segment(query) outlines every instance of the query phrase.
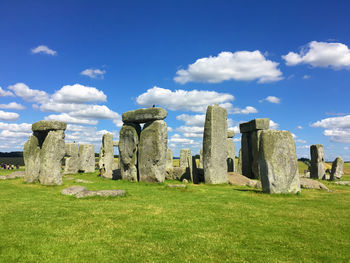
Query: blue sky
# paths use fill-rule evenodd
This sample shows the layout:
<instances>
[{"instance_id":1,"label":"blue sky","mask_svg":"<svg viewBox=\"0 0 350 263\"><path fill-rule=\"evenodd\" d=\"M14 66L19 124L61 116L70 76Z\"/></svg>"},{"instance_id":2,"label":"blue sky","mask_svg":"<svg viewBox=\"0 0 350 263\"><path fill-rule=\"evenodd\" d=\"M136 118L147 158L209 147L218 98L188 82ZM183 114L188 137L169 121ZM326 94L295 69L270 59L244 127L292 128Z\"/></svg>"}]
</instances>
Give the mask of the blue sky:
<instances>
[{"instance_id":1,"label":"blue sky","mask_svg":"<svg viewBox=\"0 0 350 263\"><path fill-rule=\"evenodd\" d=\"M66 141L94 143L97 153L103 132L111 131L118 137L123 112L155 104L169 110L167 118L169 145L177 156L181 148L191 148L194 155L201 147L204 114L207 105L217 103L227 108L230 128L236 131L235 142L237 155L240 145L239 122L266 117L271 118L273 128L291 131L295 136L298 157L309 157L309 145L317 143L324 144L326 159L332 160L339 155L350 161L350 114L349 99L350 68L349 1L66 1L0 1L0 8L0 138L0 151L12 151L21 150L30 133L30 124L43 119L58 119L67 121L69 125L66 134Z\"/></svg>"}]
</instances>

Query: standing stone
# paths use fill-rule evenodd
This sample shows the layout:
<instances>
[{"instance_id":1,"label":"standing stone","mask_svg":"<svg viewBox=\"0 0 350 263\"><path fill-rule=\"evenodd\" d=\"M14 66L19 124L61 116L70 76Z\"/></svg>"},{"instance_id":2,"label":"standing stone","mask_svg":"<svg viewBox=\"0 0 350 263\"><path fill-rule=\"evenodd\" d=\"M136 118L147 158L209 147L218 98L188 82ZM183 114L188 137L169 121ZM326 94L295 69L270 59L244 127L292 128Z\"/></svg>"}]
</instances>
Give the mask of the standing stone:
<instances>
[{"instance_id":1,"label":"standing stone","mask_svg":"<svg viewBox=\"0 0 350 263\"><path fill-rule=\"evenodd\" d=\"M119 146L119 163L121 171L121 175L123 180L134 181L138 182L138 154L139 136L141 128L139 124L125 123L122 127L120 131Z\"/></svg>"},{"instance_id":2,"label":"standing stone","mask_svg":"<svg viewBox=\"0 0 350 263\"><path fill-rule=\"evenodd\" d=\"M217 104L213 106L208 106L206 113L203 138L203 157L204 177L206 183L214 184L227 183L227 149L226 145L227 133L227 113L226 109L218 106Z\"/></svg>"},{"instance_id":3,"label":"standing stone","mask_svg":"<svg viewBox=\"0 0 350 263\"><path fill-rule=\"evenodd\" d=\"M240 148L239 152L238 161L236 171L237 173L242 174L242 151Z\"/></svg>"},{"instance_id":4,"label":"standing stone","mask_svg":"<svg viewBox=\"0 0 350 263\"><path fill-rule=\"evenodd\" d=\"M173 153L171 149L169 148L167 148L166 159L166 169L172 169L173 167Z\"/></svg>"},{"instance_id":5,"label":"standing stone","mask_svg":"<svg viewBox=\"0 0 350 263\"><path fill-rule=\"evenodd\" d=\"M332 164L332 168L331 173L330 180L341 179L344 173L344 161L341 157L337 157L333 162Z\"/></svg>"},{"instance_id":6,"label":"standing stone","mask_svg":"<svg viewBox=\"0 0 350 263\"><path fill-rule=\"evenodd\" d=\"M92 144L80 144L79 151L80 166L79 171L85 173L91 173L95 171L95 158L94 145Z\"/></svg>"},{"instance_id":7,"label":"standing stone","mask_svg":"<svg viewBox=\"0 0 350 263\"><path fill-rule=\"evenodd\" d=\"M259 140L260 140L258 131L263 130L267 130L269 127L269 121L268 117L263 119L255 119L245 123L240 123L240 131L242 134L241 142L242 158L242 174L247 177L253 179L259 179L258 163L259 153Z\"/></svg>"},{"instance_id":8,"label":"standing stone","mask_svg":"<svg viewBox=\"0 0 350 263\"><path fill-rule=\"evenodd\" d=\"M192 157L191 152L191 150L186 148L187 149L181 149L180 151L180 155L179 166L182 167L190 167L190 162L192 163L190 156L191 157Z\"/></svg>"},{"instance_id":9,"label":"standing stone","mask_svg":"<svg viewBox=\"0 0 350 263\"><path fill-rule=\"evenodd\" d=\"M39 142L37 137L33 135L31 135L28 141L24 144L24 148L23 152L25 167L25 181L29 183L39 182L40 164L40 149Z\"/></svg>"},{"instance_id":10,"label":"standing stone","mask_svg":"<svg viewBox=\"0 0 350 263\"><path fill-rule=\"evenodd\" d=\"M234 172L235 168L234 166L235 154L235 147L234 142L232 138L235 136L234 131L229 130L227 133L227 170L229 172Z\"/></svg>"},{"instance_id":11,"label":"standing stone","mask_svg":"<svg viewBox=\"0 0 350 263\"><path fill-rule=\"evenodd\" d=\"M260 135L260 141L258 165L260 172L262 187L264 193L295 193L300 192L300 183L299 179L297 158L294 140L292 134L287 131L267 130L259 131Z\"/></svg>"},{"instance_id":12,"label":"standing stone","mask_svg":"<svg viewBox=\"0 0 350 263\"><path fill-rule=\"evenodd\" d=\"M199 169L203 169L203 149L200 149L200 157L199 161L198 166Z\"/></svg>"},{"instance_id":13,"label":"standing stone","mask_svg":"<svg viewBox=\"0 0 350 263\"><path fill-rule=\"evenodd\" d=\"M319 144L315 144L317 145L311 145L310 148L311 161L310 170L310 178L320 179L324 179L325 177L325 168L324 153L324 149L323 145Z\"/></svg>"},{"instance_id":14,"label":"standing stone","mask_svg":"<svg viewBox=\"0 0 350 263\"><path fill-rule=\"evenodd\" d=\"M166 168L166 162L167 140L167 127L166 123L162 120L157 120L150 123L146 123L140 135L140 140L138 157L139 161L139 177L140 181L147 182L164 182L165 178Z\"/></svg>"},{"instance_id":15,"label":"standing stone","mask_svg":"<svg viewBox=\"0 0 350 263\"><path fill-rule=\"evenodd\" d=\"M64 174L73 174L78 173L79 169L80 166L78 152L79 154L78 145L75 143L68 143L66 144L65 145L66 153L67 159L66 157L65 163Z\"/></svg>"},{"instance_id":16,"label":"standing stone","mask_svg":"<svg viewBox=\"0 0 350 263\"><path fill-rule=\"evenodd\" d=\"M196 158L192 156L191 151L190 149L181 149L180 154L180 167L185 168L185 173L183 177L185 177L182 179L186 179L191 181L194 183L198 183L197 174L197 167L195 159Z\"/></svg>"},{"instance_id":17,"label":"standing stone","mask_svg":"<svg viewBox=\"0 0 350 263\"><path fill-rule=\"evenodd\" d=\"M105 178L113 178L114 151L113 146L114 148L113 135L114 134L108 133L107 133L103 135L102 140L102 145L100 151L99 167L100 171L100 175Z\"/></svg>"}]
</instances>

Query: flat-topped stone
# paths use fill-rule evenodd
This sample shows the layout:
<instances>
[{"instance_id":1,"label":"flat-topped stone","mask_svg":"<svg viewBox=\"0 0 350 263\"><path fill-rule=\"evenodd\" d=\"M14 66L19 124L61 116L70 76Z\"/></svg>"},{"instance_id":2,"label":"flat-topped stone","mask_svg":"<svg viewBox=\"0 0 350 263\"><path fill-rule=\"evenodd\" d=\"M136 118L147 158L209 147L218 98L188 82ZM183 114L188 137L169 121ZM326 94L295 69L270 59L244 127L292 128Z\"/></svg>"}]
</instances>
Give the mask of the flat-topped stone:
<instances>
[{"instance_id":1,"label":"flat-topped stone","mask_svg":"<svg viewBox=\"0 0 350 263\"><path fill-rule=\"evenodd\" d=\"M269 118L261 118L259 119L254 119L248 122L242 123L240 125L240 131L241 133L245 133L254 131L259 130L265 130L269 129L269 125L270 121Z\"/></svg>"},{"instance_id":2,"label":"flat-topped stone","mask_svg":"<svg viewBox=\"0 0 350 263\"><path fill-rule=\"evenodd\" d=\"M39 121L33 124L32 125L32 130L33 132L37 131L41 131L58 130L66 130L67 125L65 122L57 121L45 120L41 120L43 121Z\"/></svg>"},{"instance_id":3,"label":"flat-topped stone","mask_svg":"<svg viewBox=\"0 0 350 263\"><path fill-rule=\"evenodd\" d=\"M122 121L125 123L144 123L157 120L162 120L166 118L167 116L167 112L165 109L157 107L152 107L154 108L145 108L132 111L129 111L122 114Z\"/></svg>"},{"instance_id":4,"label":"flat-topped stone","mask_svg":"<svg viewBox=\"0 0 350 263\"><path fill-rule=\"evenodd\" d=\"M233 138L235 136L235 132L232 130L228 130L227 133L227 138Z\"/></svg>"}]
</instances>

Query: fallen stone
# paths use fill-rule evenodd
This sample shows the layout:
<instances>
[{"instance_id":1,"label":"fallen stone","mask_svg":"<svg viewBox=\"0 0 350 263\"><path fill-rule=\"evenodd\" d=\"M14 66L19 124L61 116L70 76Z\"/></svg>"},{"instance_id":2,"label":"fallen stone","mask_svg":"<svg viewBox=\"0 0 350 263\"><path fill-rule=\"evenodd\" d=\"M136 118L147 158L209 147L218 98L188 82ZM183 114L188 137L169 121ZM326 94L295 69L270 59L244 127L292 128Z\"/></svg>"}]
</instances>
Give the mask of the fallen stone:
<instances>
[{"instance_id":1,"label":"fallen stone","mask_svg":"<svg viewBox=\"0 0 350 263\"><path fill-rule=\"evenodd\" d=\"M43 121L39 121L33 124L32 125L32 130L33 132L37 131L41 131L60 130L66 130L67 125L65 122L57 121L41 120Z\"/></svg>"},{"instance_id":2,"label":"fallen stone","mask_svg":"<svg viewBox=\"0 0 350 263\"><path fill-rule=\"evenodd\" d=\"M186 188L186 185L182 184L168 184L167 187L170 188Z\"/></svg>"},{"instance_id":3,"label":"fallen stone","mask_svg":"<svg viewBox=\"0 0 350 263\"><path fill-rule=\"evenodd\" d=\"M162 120L166 118L167 116L167 112L165 109L161 108L154 107L152 108L147 108L135 110L133 111L129 111L122 114L122 121L125 123L145 123L158 120Z\"/></svg>"},{"instance_id":4,"label":"fallen stone","mask_svg":"<svg viewBox=\"0 0 350 263\"><path fill-rule=\"evenodd\" d=\"M64 195L75 195L80 192L86 191L86 188L82 186L72 186L68 188L62 190L61 193Z\"/></svg>"},{"instance_id":5,"label":"fallen stone","mask_svg":"<svg viewBox=\"0 0 350 263\"><path fill-rule=\"evenodd\" d=\"M111 190L107 190L91 191L81 191L75 194L75 197L78 198L82 198L96 196L110 197L111 196L123 196L127 193L126 192L125 190L120 190L115 189Z\"/></svg>"},{"instance_id":6,"label":"fallen stone","mask_svg":"<svg viewBox=\"0 0 350 263\"><path fill-rule=\"evenodd\" d=\"M12 173L7 175L1 176L0 175L0 180L6 180L10 179L23 178L25 176L25 172L23 171L16 171Z\"/></svg>"},{"instance_id":7,"label":"fallen stone","mask_svg":"<svg viewBox=\"0 0 350 263\"><path fill-rule=\"evenodd\" d=\"M249 178L242 175L238 173L234 172L229 172L227 175L228 179L228 183L231 185L247 186L255 188L261 188L261 182L256 180L249 179Z\"/></svg>"},{"instance_id":8,"label":"fallen stone","mask_svg":"<svg viewBox=\"0 0 350 263\"><path fill-rule=\"evenodd\" d=\"M341 157L337 157L333 162L332 165L332 169L330 175L330 180L339 179L343 176L344 172L344 161Z\"/></svg>"},{"instance_id":9,"label":"fallen stone","mask_svg":"<svg viewBox=\"0 0 350 263\"><path fill-rule=\"evenodd\" d=\"M324 149L323 145L319 144L315 144L317 145L311 145L310 148L311 161L310 170L310 178L321 179L325 179L325 168L324 153Z\"/></svg>"},{"instance_id":10,"label":"fallen stone","mask_svg":"<svg viewBox=\"0 0 350 263\"><path fill-rule=\"evenodd\" d=\"M338 181L334 183L340 185L345 185L350 186L350 181Z\"/></svg>"},{"instance_id":11,"label":"fallen stone","mask_svg":"<svg viewBox=\"0 0 350 263\"><path fill-rule=\"evenodd\" d=\"M94 182L82 179L76 179L75 182L78 183L92 183Z\"/></svg>"},{"instance_id":12,"label":"fallen stone","mask_svg":"<svg viewBox=\"0 0 350 263\"><path fill-rule=\"evenodd\" d=\"M268 118L262 118L258 119L255 119L248 122L242 123L240 125L240 132L242 133L246 133L258 130L265 130L269 129L269 125L270 121Z\"/></svg>"},{"instance_id":13,"label":"fallen stone","mask_svg":"<svg viewBox=\"0 0 350 263\"><path fill-rule=\"evenodd\" d=\"M330 191L325 185L315 180L310 179L306 178L300 178L300 184L301 188L308 189L316 189Z\"/></svg>"}]
</instances>

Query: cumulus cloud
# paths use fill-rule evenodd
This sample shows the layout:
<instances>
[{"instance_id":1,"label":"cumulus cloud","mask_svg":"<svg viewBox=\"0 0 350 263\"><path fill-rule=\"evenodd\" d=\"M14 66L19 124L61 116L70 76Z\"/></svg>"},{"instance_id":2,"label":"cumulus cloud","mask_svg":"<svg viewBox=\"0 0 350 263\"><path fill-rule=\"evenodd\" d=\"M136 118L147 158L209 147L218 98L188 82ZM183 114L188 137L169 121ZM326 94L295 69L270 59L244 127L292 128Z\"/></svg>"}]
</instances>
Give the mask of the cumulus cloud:
<instances>
[{"instance_id":1,"label":"cumulus cloud","mask_svg":"<svg viewBox=\"0 0 350 263\"><path fill-rule=\"evenodd\" d=\"M83 119L85 118L79 118L73 117L66 113L61 113L63 114L55 115L53 114L45 117L45 120L52 120L63 121L69 123L78 124L82 124L95 125L99 122L95 120Z\"/></svg>"},{"instance_id":2,"label":"cumulus cloud","mask_svg":"<svg viewBox=\"0 0 350 263\"><path fill-rule=\"evenodd\" d=\"M35 48L31 49L32 54L36 54L40 53L44 54L53 55L51 56L57 55L57 52L51 49L44 45L40 45Z\"/></svg>"},{"instance_id":3,"label":"cumulus cloud","mask_svg":"<svg viewBox=\"0 0 350 263\"><path fill-rule=\"evenodd\" d=\"M198 82L219 83L226 80L251 81L256 80L261 83L277 81L282 79L282 72L277 68L279 63L268 60L265 57L260 51L257 50L252 52L248 51L224 52L219 53L218 56L213 56L201 58L192 64L189 65L187 69L181 69L176 72L177 76L174 77L175 82L183 84L190 82Z\"/></svg>"},{"instance_id":4,"label":"cumulus cloud","mask_svg":"<svg viewBox=\"0 0 350 263\"><path fill-rule=\"evenodd\" d=\"M1 86L0 88L0 97L10 96L14 96L14 94L10 91L3 90Z\"/></svg>"},{"instance_id":5,"label":"cumulus cloud","mask_svg":"<svg viewBox=\"0 0 350 263\"><path fill-rule=\"evenodd\" d=\"M185 122L185 125L189 126L204 127L205 118L205 114L195 115L181 114L176 117L177 120L180 120Z\"/></svg>"},{"instance_id":6,"label":"cumulus cloud","mask_svg":"<svg viewBox=\"0 0 350 263\"><path fill-rule=\"evenodd\" d=\"M105 70L96 69L90 68L85 70L80 73L82 75L87 76L94 79L99 78L103 79L106 72Z\"/></svg>"},{"instance_id":7,"label":"cumulus cloud","mask_svg":"<svg viewBox=\"0 0 350 263\"><path fill-rule=\"evenodd\" d=\"M251 114L259 112L257 110L257 109L251 106L248 106L243 109L239 108L233 108L233 111L230 111L230 113L235 114Z\"/></svg>"},{"instance_id":8,"label":"cumulus cloud","mask_svg":"<svg viewBox=\"0 0 350 263\"><path fill-rule=\"evenodd\" d=\"M325 128L324 132L322 133L326 136L329 136L331 141L335 142L346 143L350 143L350 115L345 115L347 116L337 117L327 118L316 122L310 125L313 127L321 128Z\"/></svg>"},{"instance_id":9,"label":"cumulus cloud","mask_svg":"<svg viewBox=\"0 0 350 263\"><path fill-rule=\"evenodd\" d=\"M277 97L273 96L267 96L267 97L261 100L259 100L260 103L264 102L264 101L272 103L279 104L281 101L281 99Z\"/></svg>"},{"instance_id":10,"label":"cumulus cloud","mask_svg":"<svg viewBox=\"0 0 350 263\"><path fill-rule=\"evenodd\" d=\"M31 130L32 124L24 123L18 124L12 123L8 123L0 122L0 130L6 130L16 132L31 132Z\"/></svg>"},{"instance_id":11,"label":"cumulus cloud","mask_svg":"<svg viewBox=\"0 0 350 263\"><path fill-rule=\"evenodd\" d=\"M10 109L21 110L25 109L25 106L22 105L15 102L10 102L12 103L4 104L0 104L0 108L6 109Z\"/></svg>"},{"instance_id":12,"label":"cumulus cloud","mask_svg":"<svg viewBox=\"0 0 350 263\"><path fill-rule=\"evenodd\" d=\"M154 104L161 106L174 111L178 110L198 112L205 112L208 105L218 104L226 108L232 108L232 104L229 102L234 100L234 96L230 94L226 93L220 93L213 91L206 91L190 90L192 91L179 90L171 91L170 89L166 89L160 88L155 86L144 93L138 96L136 100L139 105L146 107L150 107Z\"/></svg>"},{"instance_id":13,"label":"cumulus cloud","mask_svg":"<svg viewBox=\"0 0 350 263\"><path fill-rule=\"evenodd\" d=\"M181 132L186 138L190 137L195 138L202 138L203 136L204 127L188 126L181 126L176 129L177 132Z\"/></svg>"},{"instance_id":14,"label":"cumulus cloud","mask_svg":"<svg viewBox=\"0 0 350 263\"><path fill-rule=\"evenodd\" d=\"M270 129L278 129L279 126L280 125L272 120L270 120L270 124L269 125Z\"/></svg>"},{"instance_id":15,"label":"cumulus cloud","mask_svg":"<svg viewBox=\"0 0 350 263\"><path fill-rule=\"evenodd\" d=\"M7 112L0 110L0 120L10 121L14 121L18 119L19 118L19 114L12 112Z\"/></svg>"},{"instance_id":16,"label":"cumulus cloud","mask_svg":"<svg viewBox=\"0 0 350 263\"><path fill-rule=\"evenodd\" d=\"M49 97L48 94L44 91L34 89L30 89L26 84L22 83L16 83L18 84L8 86L10 87L7 88L11 90L19 97L20 97L26 101L31 101L35 102L42 103L48 100Z\"/></svg>"},{"instance_id":17,"label":"cumulus cloud","mask_svg":"<svg viewBox=\"0 0 350 263\"><path fill-rule=\"evenodd\" d=\"M312 41L298 53L290 52L286 55L282 56L288 66L293 66L299 64L308 64L314 67L330 67L334 69L349 68L350 66L350 50L347 45L340 43L333 43Z\"/></svg>"},{"instance_id":18,"label":"cumulus cloud","mask_svg":"<svg viewBox=\"0 0 350 263\"><path fill-rule=\"evenodd\" d=\"M83 118L102 119L121 119L120 115L117 113L109 109L107 106L103 105L86 105L85 109L80 110L73 112L70 113L71 116L76 117Z\"/></svg>"},{"instance_id":19,"label":"cumulus cloud","mask_svg":"<svg viewBox=\"0 0 350 263\"><path fill-rule=\"evenodd\" d=\"M300 124L298 127L297 125L297 129L303 129L303 128Z\"/></svg>"},{"instance_id":20,"label":"cumulus cloud","mask_svg":"<svg viewBox=\"0 0 350 263\"><path fill-rule=\"evenodd\" d=\"M56 91L52 96L52 98L55 102L68 103L75 103L98 102L102 102L106 101L106 95L101 91L93 87L89 87L78 84L73 84L75 85L67 85L63 86L60 90Z\"/></svg>"},{"instance_id":21,"label":"cumulus cloud","mask_svg":"<svg viewBox=\"0 0 350 263\"><path fill-rule=\"evenodd\" d=\"M174 135L170 137L168 141L169 143L185 145L189 145L196 144L196 143L193 139L183 138L178 134L174 134Z\"/></svg>"},{"instance_id":22,"label":"cumulus cloud","mask_svg":"<svg viewBox=\"0 0 350 263\"><path fill-rule=\"evenodd\" d=\"M312 77L309 75L305 75L304 74L303 79L308 79Z\"/></svg>"}]
</instances>

